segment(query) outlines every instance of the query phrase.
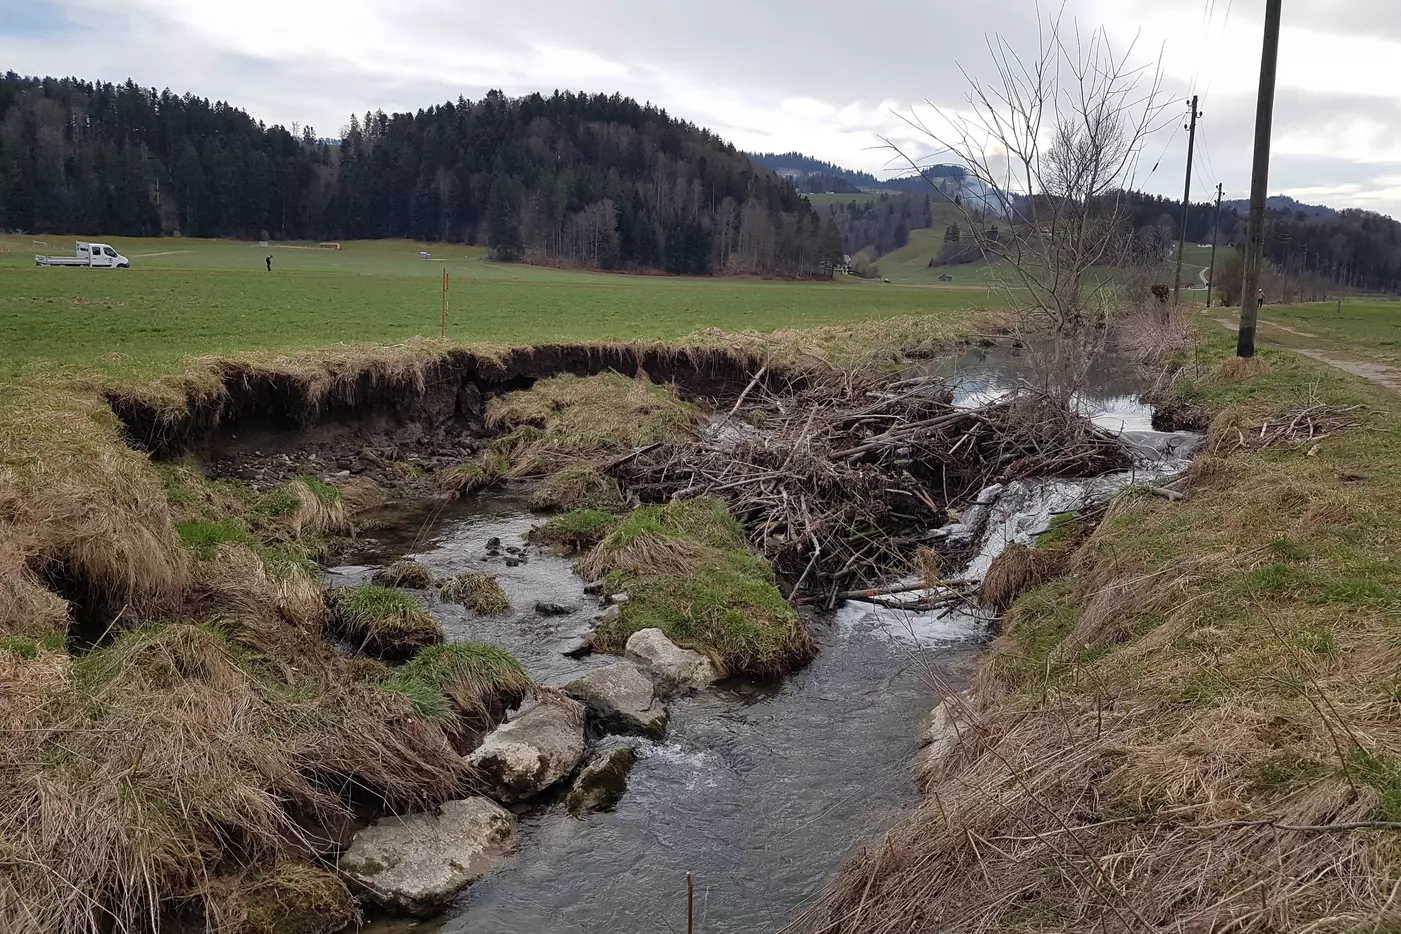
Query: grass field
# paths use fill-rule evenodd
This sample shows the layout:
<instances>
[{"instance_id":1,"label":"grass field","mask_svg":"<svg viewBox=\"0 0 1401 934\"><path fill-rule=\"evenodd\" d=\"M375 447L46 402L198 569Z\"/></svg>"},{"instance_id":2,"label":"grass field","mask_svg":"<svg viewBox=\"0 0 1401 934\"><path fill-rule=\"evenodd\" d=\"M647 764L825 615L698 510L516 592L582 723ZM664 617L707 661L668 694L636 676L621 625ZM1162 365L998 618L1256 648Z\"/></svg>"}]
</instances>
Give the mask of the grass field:
<instances>
[{"instance_id":1,"label":"grass field","mask_svg":"<svg viewBox=\"0 0 1401 934\"><path fill-rule=\"evenodd\" d=\"M458 341L513 343L566 340L674 338L706 327L764 331L793 327L851 323L898 315L961 311L989 300L966 291L894 288L844 277L837 282L798 282L617 275L490 263L479 248L400 241L350 242L338 251L310 247L193 240L108 238L133 263L130 270L100 270L34 267L34 251L71 251L70 238L49 237L45 247L14 237L0 243L0 307L0 376L37 361L57 361L101 369L113 356L155 363L188 354L225 354L248 350L312 348L339 343L391 342L439 334L442 270L451 274L447 336ZM273 256L273 272L264 270L264 256ZM419 259L419 250L432 251L433 260Z\"/></svg>"},{"instance_id":2,"label":"grass field","mask_svg":"<svg viewBox=\"0 0 1401 934\"><path fill-rule=\"evenodd\" d=\"M1315 337L1347 345L1368 356L1392 362L1401 361L1401 302L1387 301L1345 300L1340 303L1332 302L1268 306L1262 311L1261 319L1266 325L1266 333L1271 322L1294 329L1303 344Z\"/></svg>"}]
</instances>

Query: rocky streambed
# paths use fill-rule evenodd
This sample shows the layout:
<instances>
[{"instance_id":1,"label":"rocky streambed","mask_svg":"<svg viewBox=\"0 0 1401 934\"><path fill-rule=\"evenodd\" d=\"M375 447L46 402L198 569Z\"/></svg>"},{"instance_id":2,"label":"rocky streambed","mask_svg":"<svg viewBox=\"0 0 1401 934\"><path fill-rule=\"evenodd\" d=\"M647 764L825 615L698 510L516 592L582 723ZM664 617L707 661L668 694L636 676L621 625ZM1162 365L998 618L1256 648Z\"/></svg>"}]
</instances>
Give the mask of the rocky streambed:
<instances>
[{"instance_id":1,"label":"rocky streambed","mask_svg":"<svg viewBox=\"0 0 1401 934\"><path fill-rule=\"evenodd\" d=\"M989 634L990 618L963 610L919 610L919 591L878 605L856 601L810 619L820 647L815 661L783 681L730 680L714 683L682 662L656 664L668 647L629 645L631 659L580 653L580 641L606 606L587 593L565 559L529 547L525 536L538 520L519 499L492 494L452 504L421 504L380 513L372 540L331 574L334 584L356 584L392 560L410 555L442 575L482 570L496 575L515 609L487 618L423 595L453 640L493 641L516 654L539 682L562 689L563 697L523 711L472 755L491 765L496 801L514 811L515 833L494 848L491 869L428 919L378 922L385 931L586 931L651 932L685 925L687 872L696 878L696 929L719 932L776 929L814 898L838 866L918 798L910 769L922 745L940 742L925 726L941 697L967 687ZM1109 379L1079 400L1087 415L1120 434L1134 456L1132 468L1085 480L1023 481L987 490L943 535L964 535L972 555L962 577L978 577L1009 543L1030 544L1058 515L1104 501L1129 483L1154 483L1185 467L1198 439L1190 434L1153 432L1150 408L1138 402L1132 384ZM956 363L956 400L974 406L1014 382L1005 358L978 352ZM499 783L529 765L550 788L530 798ZM512 733L563 751L534 758L512 747Z\"/></svg>"}]
</instances>

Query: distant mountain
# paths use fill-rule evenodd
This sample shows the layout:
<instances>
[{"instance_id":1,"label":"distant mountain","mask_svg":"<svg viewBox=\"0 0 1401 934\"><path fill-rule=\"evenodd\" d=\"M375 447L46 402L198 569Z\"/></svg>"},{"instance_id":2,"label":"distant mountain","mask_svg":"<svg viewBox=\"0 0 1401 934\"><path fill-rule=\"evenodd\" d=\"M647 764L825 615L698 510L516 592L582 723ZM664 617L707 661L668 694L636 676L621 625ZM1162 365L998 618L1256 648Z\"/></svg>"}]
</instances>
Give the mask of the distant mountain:
<instances>
[{"instance_id":1,"label":"distant mountain","mask_svg":"<svg viewBox=\"0 0 1401 934\"><path fill-rule=\"evenodd\" d=\"M1267 212L1273 215L1288 214L1299 220L1310 219L1331 219L1338 216L1338 211L1325 206L1305 204L1289 196L1278 195L1267 198ZM1250 202L1247 198L1230 201L1222 201L1223 209L1228 208L1235 210L1242 215L1247 215L1250 208Z\"/></svg>"},{"instance_id":2,"label":"distant mountain","mask_svg":"<svg viewBox=\"0 0 1401 934\"><path fill-rule=\"evenodd\" d=\"M996 214L1001 212L995 192L970 175L965 167L957 165L937 165L926 167L919 173L882 180L869 173L845 168L797 152L777 153L749 153L751 159L792 182L799 191L806 193L854 193L858 191L937 192L949 201L958 201L972 207Z\"/></svg>"},{"instance_id":3,"label":"distant mountain","mask_svg":"<svg viewBox=\"0 0 1401 934\"><path fill-rule=\"evenodd\" d=\"M821 191L834 191L844 193L881 188L884 184L874 176L865 172L850 170L794 151L783 153L748 153L751 159L779 175L792 181L799 190L814 192L813 188L806 184L810 179L839 180L852 187L853 191L834 189L821 189Z\"/></svg>"}]
</instances>

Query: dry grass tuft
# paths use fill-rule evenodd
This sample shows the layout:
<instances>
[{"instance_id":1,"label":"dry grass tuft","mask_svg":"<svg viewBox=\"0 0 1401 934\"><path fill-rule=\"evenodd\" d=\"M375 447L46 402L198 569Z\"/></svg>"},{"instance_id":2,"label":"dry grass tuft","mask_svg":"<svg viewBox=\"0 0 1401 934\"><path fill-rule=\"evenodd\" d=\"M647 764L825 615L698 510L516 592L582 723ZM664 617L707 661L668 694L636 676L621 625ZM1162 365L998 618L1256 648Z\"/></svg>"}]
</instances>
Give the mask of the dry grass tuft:
<instances>
[{"instance_id":1,"label":"dry grass tuft","mask_svg":"<svg viewBox=\"0 0 1401 934\"><path fill-rule=\"evenodd\" d=\"M689 436L701 424L701 410L680 400L671 389L653 384L644 377L632 379L612 372L591 377L560 376L539 381L529 390L511 393L490 401L487 411L487 425L502 430L535 429L533 436L524 434L506 453L510 460L509 477L519 480L538 480L567 468L593 465L625 453L639 445Z\"/></svg>"},{"instance_id":2,"label":"dry grass tuft","mask_svg":"<svg viewBox=\"0 0 1401 934\"><path fill-rule=\"evenodd\" d=\"M1227 459L1209 454L1198 455L1187 471L1187 486L1193 490L1205 490L1227 485L1231 477L1231 468Z\"/></svg>"},{"instance_id":3,"label":"dry grass tuft","mask_svg":"<svg viewBox=\"0 0 1401 934\"><path fill-rule=\"evenodd\" d=\"M443 582L439 586L440 596L444 601L463 605L480 615L494 615L509 612L512 605L508 596L493 576L480 573L463 573Z\"/></svg>"},{"instance_id":4,"label":"dry grass tuft","mask_svg":"<svg viewBox=\"0 0 1401 934\"><path fill-rule=\"evenodd\" d=\"M401 559L384 568L375 571L371 579L373 584L385 587L427 590L434 585L434 575L428 567L416 561L408 559Z\"/></svg>"},{"instance_id":5,"label":"dry grass tuft","mask_svg":"<svg viewBox=\"0 0 1401 934\"><path fill-rule=\"evenodd\" d=\"M1313 503L1294 525L1295 534L1304 535L1324 529L1330 529L1345 525L1353 518L1354 510L1352 503L1339 499L1331 499Z\"/></svg>"},{"instance_id":6,"label":"dry grass tuft","mask_svg":"<svg viewBox=\"0 0 1401 934\"><path fill-rule=\"evenodd\" d=\"M464 497L492 485L500 477L495 471L476 463L469 462L439 471L433 475L434 484L442 492L458 497Z\"/></svg>"},{"instance_id":7,"label":"dry grass tuft","mask_svg":"<svg viewBox=\"0 0 1401 934\"><path fill-rule=\"evenodd\" d=\"M385 502L385 493L375 481L368 477L352 477L336 479L332 485L339 491L345 510L352 515L379 507Z\"/></svg>"},{"instance_id":8,"label":"dry grass tuft","mask_svg":"<svg viewBox=\"0 0 1401 934\"><path fill-rule=\"evenodd\" d=\"M590 466L579 465L562 469L542 480L531 493L530 508L540 511L585 509L604 510L621 510L624 505L624 499L617 480Z\"/></svg>"},{"instance_id":9,"label":"dry grass tuft","mask_svg":"<svg viewBox=\"0 0 1401 934\"><path fill-rule=\"evenodd\" d=\"M1061 554L1012 543L992 562L977 592L978 600L984 605L1000 613L1009 609L1019 596L1048 582L1064 572L1066 558Z\"/></svg>"},{"instance_id":10,"label":"dry grass tuft","mask_svg":"<svg viewBox=\"0 0 1401 934\"><path fill-rule=\"evenodd\" d=\"M440 625L415 598L398 590L375 585L326 590L325 596L332 631L336 636L356 645L360 651L383 657L405 657L427 646L439 644L445 641L445 635Z\"/></svg>"},{"instance_id":11,"label":"dry grass tuft","mask_svg":"<svg viewBox=\"0 0 1401 934\"><path fill-rule=\"evenodd\" d=\"M1215 375L1218 380L1229 384L1240 383L1269 373L1269 364L1259 357L1242 358L1238 357L1230 357L1223 361L1216 371Z\"/></svg>"},{"instance_id":12,"label":"dry grass tuft","mask_svg":"<svg viewBox=\"0 0 1401 934\"><path fill-rule=\"evenodd\" d=\"M69 625L68 606L66 602L44 586L39 578L29 567L24 552L15 541L0 542L0 634L12 634L40 636L53 633L66 633Z\"/></svg>"},{"instance_id":13,"label":"dry grass tuft","mask_svg":"<svg viewBox=\"0 0 1401 934\"><path fill-rule=\"evenodd\" d=\"M308 532L318 535L346 535L351 533L352 527L348 519L342 494L336 487L310 477L290 481L289 488L296 498L298 505L292 520L295 536L300 537Z\"/></svg>"}]
</instances>

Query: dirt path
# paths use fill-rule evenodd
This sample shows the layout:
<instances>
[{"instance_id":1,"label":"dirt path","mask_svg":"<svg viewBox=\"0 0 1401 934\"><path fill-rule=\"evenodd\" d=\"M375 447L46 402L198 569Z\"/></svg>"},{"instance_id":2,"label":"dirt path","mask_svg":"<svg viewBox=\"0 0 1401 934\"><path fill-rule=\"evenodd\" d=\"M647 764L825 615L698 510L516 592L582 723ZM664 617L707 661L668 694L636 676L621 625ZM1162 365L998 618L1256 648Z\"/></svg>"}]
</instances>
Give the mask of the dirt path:
<instances>
[{"instance_id":1,"label":"dirt path","mask_svg":"<svg viewBox=\"0 0 1401 934\"><path fill-rule=\"evenodd\" d=\"M1295 337L1317 342L1317 335L1275 323L1262 321L1258 328L1265 333L1263 337L1275 332L1270 342L1373 383L1401 395L1401 368L1360 359L1332 349L1323 350L1313 346L1302 346L1298 341L1280 337L1277 332L1284 332ZM1233 332L1237 327L1237 321L1213 316L1214 321Z\"/></svg>"}]
</instances>

